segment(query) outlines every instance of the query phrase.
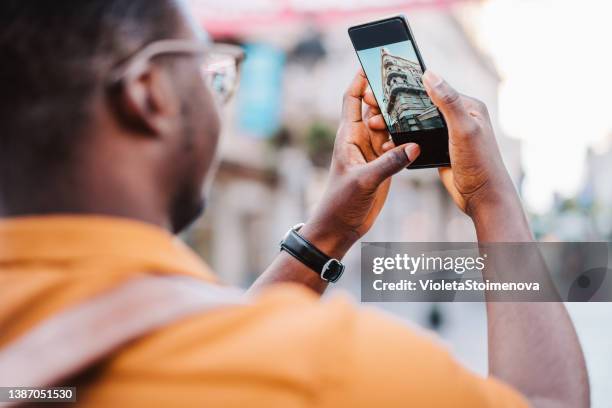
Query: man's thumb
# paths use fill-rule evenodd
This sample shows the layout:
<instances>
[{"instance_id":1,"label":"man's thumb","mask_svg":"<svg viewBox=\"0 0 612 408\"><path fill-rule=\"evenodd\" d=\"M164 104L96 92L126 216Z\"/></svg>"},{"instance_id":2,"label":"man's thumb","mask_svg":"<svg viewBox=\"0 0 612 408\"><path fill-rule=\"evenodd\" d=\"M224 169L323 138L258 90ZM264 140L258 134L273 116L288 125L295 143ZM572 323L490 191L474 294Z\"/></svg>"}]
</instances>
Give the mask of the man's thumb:
<instances>
[{"instance_id":1,"label":"man's thumb","mask_svg":"<svg viewBox=\"0 0 612 408\"><path fill-rule=\"evenodd\" d=\"M414 143L407 143L409 144L402 145L386 152L374 160L364 166L365 168L366 177L373 182L376 187L388 178L410 165L420 154L420 147Z\"/></svg>"},{"instance_id":2,"label":"man's thumb","mask_svg":"<svg viewBox=\"0 0 612 408\"><path fill-rule=\"evenodd\" d=\"M432 71L427 70L422 78L426 89L429 96L442 113L447 120L452 121L455 119L459 119L466 113L459 93L444 80Z\"/></svg>"}]
</instances>

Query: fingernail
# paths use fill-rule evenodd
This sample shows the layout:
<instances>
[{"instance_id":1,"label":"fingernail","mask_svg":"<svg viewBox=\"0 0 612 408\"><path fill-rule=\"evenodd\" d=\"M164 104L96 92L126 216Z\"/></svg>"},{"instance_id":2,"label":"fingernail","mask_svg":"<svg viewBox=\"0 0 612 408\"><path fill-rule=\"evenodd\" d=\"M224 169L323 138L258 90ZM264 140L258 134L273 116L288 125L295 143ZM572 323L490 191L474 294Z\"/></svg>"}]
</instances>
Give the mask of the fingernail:
<instances>
[{"instance_id":1,"label":"fingernail","mask_svg":"<svg viewBox=\"0 0 612 408\"><path fill-rule=\"evenodd\" d=\"M414 143L410 143L406 145L404 149L407 156L410 161L411 162L412 162L417 158L420 153L420 146Z\"/></svg>"},{"instance_id":2,"label":"fingernail","mask_svg":"<svg viewBox=\"0 0 612 408\"><path fill-rule=\"evenodd\" d=\"M394 145L394 143L392 141L388 141L384 143L383 143L382 147L384 151L392 149Z\"/></svg>"},{"instance_id":3,"label":"fingernail","mask_svg":"<svg viewBox=\"0 0 612 408\"><path fill-rule=\"evenodd\" d=\"M439 76L434 72L430 70L427 70L422 77L425 85L431 89L435 88L438 85L442 82L442 78Z\"/></svg>"}]
</instances>

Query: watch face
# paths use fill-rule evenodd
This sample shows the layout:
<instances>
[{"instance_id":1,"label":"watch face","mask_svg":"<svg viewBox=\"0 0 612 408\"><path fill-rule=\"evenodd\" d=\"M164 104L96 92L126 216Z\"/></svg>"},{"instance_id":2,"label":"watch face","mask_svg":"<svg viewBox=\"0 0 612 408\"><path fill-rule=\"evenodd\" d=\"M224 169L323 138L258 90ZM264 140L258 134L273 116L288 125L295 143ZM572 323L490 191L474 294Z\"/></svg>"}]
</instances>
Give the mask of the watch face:
<instances>
[{"instance_id":1,"label":"watch face","mask_svg":"<svg viewBox=\"0 0 612 408\"><path fill-rule=\"evenodd\" d=\"M330 259L325 265L321 273L321 278L326 281L332 282L336 282L342 275L344 271L345 266L339 261L335 259Z\"/></svg>"}]
</instances>

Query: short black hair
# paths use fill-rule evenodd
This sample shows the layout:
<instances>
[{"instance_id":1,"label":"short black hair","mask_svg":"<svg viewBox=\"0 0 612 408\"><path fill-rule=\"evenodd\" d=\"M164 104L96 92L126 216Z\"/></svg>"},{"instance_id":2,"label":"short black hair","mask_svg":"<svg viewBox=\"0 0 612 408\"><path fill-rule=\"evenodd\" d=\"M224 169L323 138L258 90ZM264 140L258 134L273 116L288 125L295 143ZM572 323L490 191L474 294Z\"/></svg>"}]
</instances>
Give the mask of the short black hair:
<instances>
[{"instance_id":1,"label":"short black hair","mask_svg":"<svg viewBox=\"0 0 612 408\"><path fill-rule=\"evenodd\" d=\"M112 66L152 41L176 36L179 29L179 4L174 0L1 0L0 8L0 200L11 192L11 183L22 183L34 176L54 171L71 161L76 148L85 137L84 132L90 117L90 97L99 89Z\"/></svg>"}]
</instances>

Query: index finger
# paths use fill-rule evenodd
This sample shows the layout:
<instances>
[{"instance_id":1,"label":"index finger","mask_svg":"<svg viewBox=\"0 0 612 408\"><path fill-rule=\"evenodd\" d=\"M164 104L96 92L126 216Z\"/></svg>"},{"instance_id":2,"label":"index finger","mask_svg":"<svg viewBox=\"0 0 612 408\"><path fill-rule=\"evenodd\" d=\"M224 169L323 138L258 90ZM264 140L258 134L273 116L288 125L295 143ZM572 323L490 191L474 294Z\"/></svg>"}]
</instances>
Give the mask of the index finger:
<instances>
[{"instance_id":1,"label":"index finger","mask_svg":"<svg viewBox=\"0 0 612 408\"><path fill-rule=\"evenodd\" d=\"M342 114L342 119L354 122L358 122L362 121L362 102L368 83L366 79L365 74L361 68L352 81L344 95Z\"/></svg>"}]
</instances>

